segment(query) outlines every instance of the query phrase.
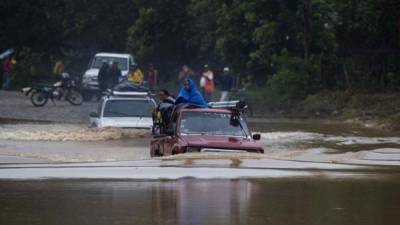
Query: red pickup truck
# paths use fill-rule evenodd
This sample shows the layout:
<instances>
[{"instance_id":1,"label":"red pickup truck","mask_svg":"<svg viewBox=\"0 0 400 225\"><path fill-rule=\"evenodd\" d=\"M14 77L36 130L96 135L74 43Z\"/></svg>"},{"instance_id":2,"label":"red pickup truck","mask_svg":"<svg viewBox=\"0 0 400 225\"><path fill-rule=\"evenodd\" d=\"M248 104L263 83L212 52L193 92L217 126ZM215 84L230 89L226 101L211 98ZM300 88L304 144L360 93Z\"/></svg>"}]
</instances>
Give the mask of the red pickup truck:
<instances>
[{"instance_id":1,"label":"red pickup truck","mask_svg":"<svg viewBox=\"0 0 400 225\"><path fill-rule=\"evenodd\" d=\"M262 146L255 141L261 139L259 134L251 135L245 120L238 111L227 109L199 108L183 108L174 109L170 116L170 120L167 127L162 132L155 134L151 144L151 157L193 152L241 152L264 153Z\"/></svg>"}]
</instances>

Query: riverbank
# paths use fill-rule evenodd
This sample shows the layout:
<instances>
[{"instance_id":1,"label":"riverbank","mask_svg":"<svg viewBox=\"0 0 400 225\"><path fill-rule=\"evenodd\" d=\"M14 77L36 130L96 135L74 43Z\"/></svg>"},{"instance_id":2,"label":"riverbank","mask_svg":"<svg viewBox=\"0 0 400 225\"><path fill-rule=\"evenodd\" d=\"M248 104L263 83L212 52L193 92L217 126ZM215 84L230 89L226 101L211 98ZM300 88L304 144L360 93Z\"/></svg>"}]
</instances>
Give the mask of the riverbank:
<instances>
[{"instance_id":1,"label":"riverbank","mask_svg":"<svg viewBox=\"0 0 400 225\"><path fill-rule=\"evenodd\" d=\"M264 117L299 118L306 119L306 118L335 120L358 124L363 126L392 131L400 131L400 94L372 94L335 91L337 92L323 92L309 96L304 100L280 102L266 97L262 99L256 97L253 105L259 106L255 110L255 117Z\"/></svg>"}]
</instances>

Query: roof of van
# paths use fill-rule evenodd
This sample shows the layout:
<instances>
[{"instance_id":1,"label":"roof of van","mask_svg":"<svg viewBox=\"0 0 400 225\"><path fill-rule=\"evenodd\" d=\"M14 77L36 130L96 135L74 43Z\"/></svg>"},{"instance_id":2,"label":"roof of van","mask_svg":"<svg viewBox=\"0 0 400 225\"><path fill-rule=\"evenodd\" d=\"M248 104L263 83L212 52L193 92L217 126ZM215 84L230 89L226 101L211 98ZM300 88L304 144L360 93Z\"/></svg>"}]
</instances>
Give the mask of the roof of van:
<instances>
[{"instance_id":1,"label":"roof of van","mask_svg":"<svg viewBox=\"0 0 400 225\"><path fill-rule=\"evenodd\" d=\"M124 53L115 53L99 52L101 53L97 53L96 56L114 57L122 57L124 58L132 56L130 55L132 54Z\"/></svg>"}]
</instances>

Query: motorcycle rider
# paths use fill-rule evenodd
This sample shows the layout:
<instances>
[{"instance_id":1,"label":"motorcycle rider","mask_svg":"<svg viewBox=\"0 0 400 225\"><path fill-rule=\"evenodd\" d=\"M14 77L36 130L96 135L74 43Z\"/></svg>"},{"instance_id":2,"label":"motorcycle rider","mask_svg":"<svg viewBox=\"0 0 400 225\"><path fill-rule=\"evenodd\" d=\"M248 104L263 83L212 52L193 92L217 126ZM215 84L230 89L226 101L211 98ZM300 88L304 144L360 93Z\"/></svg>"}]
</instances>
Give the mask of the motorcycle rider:
<instances>
[{"instance_id":1,"label":"motorcycle rider","mask_svg":"<svg viewBox=\"0 0 400 225\"><path fill-rule=\"evenodd\" d=\"M62 73L64 73L65 66L64 65L63 61L60 59L58 59L55 63L54 67L53 68L53 72L54 76L58 81L58 79L62 79Z\"/></svg>"}]
</instances>

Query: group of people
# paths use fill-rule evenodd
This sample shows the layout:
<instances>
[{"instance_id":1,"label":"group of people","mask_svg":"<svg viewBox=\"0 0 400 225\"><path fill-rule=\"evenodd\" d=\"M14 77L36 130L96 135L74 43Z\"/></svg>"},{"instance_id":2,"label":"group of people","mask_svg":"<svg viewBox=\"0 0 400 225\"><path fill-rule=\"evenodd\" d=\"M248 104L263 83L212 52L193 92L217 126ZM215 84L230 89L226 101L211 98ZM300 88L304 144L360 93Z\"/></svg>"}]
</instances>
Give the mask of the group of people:
<instances>
[{"instance_id":1,"label":"group of people","mask_svg":"<svg viewBox=\"0 0 400 225\"><path fill-rule=\"evenodd\" d=\"M182 87L179 92L177 99L172 95L165 89L161 89L158 94L160 99L161 103L176 104L185 103L189 103L197 105L201 107L207 107L207 103L211 101L214 90L215 92L214 74L208 65L204 65L202 73L199 79L199 83L201 90L198 90L195 83L196 75L190 67L185 64L182 69L178 75L178 80ZM230 91L235 88L236 84L235 80L230 71L229 67L225 67L223 70L221 82L221 95L219 101L227 101L229 96Z\"/></svg>"},{"instance_id":2,"label":"group of people","mask_svg":"<svg viewBox=\"0 0 400 225\"><path fill-rule=\"evenodd\" d=\"M103 92L107 90L112 88L118 84L122 75L121 71L118 67L118 63L114 61L114 62L111 63L111 67L110 65L106 60L102 60L102 65L99 70L98 74L98 78L99 88L101 92Z\"/></svg>"},{"instance_id":3,"label":"group of people","mask_svg":"<svg viewBox=\"0 0 400 225\"><path fill-rule=\"evenodd\" d=\"M118 84L123 80L122 74L117 62L112 62L110 67L108 61L104 60L99 70L98 75L98 79L100 91L103 92L114 87ZM145 83L144 79L145 79L144 75L140 68L135 64L130 67L130 68L126 79L130 82L134 84L141 85ZM154 90L157 85L158 72L151 63L150 64L147 73L147 84L150 90Z\"/></svg>"},{"instance_id":4,"label":"group of people","mask_svg":"<svg viewBox=\"0 0 400 225\"><path fill-rule=\"evenodd\" d=\"M175 105L183 103L187 103L194 104L200 107L207 108L209 100L200 93L191 77L185 77L183 81L183 85L179 92L177 99L173 96L165 89L160 90L158 94L160 99L161 103L175 104ZM229 90L230 86L226 86L234 81L229 74L225 73L224 80L228 83L222 86L221 101L225 101ZM212 76L210 80L207 76L203 79L209 79L208 81L206 80L205 82L212 81ZM229 71L225 68L225 72ZM206 94L208 90L205 90Z\"/></svg>"},{"instance_id":5,"label":"group of people","mask_svg":"<svg viewBox=\"0 0 400 225\"><path fill-rule=\"evenodd\" d=\"M153 121L155 125L153 132L163 133L171 124L168 122L172 112L175 105L178 105L184 103L194 104L202 108L208 108L207 102L206 102L201 94L197 89L192 79L189 78L183 81L183 86L180 91L178 97L176 98L172 95L165 89L161 89L158 94L160 101L153 115Z\"/></svg>"},{"instance_id":6,"label":"group of people","mask_svg":"<svg viewBox=\"0 0 400 225\"><path fill-rule=\"evenodd\" d=\"M189 66L185 65L182 68L182 69L178 75L178 80L180 84L189 79L194 80L199 80L200 89L202 94L207 102L211 101L216 88L215 79L214 74L210 67L206 64L204 65L200 76L196 77L195 73L191 70ZM221 95L219 101L224 101L228 100L230 91L235 88L236 84L235 80L229 68L230 67L224 67L221 80L221 85L220 87L221 91Z\"/></svg>"},{"instance_id":7,"label":"group of people","mask_svg":"<svg viewBox=\"0 0 400 225\"><path fill-rule=\"evenodd\" d=\"M202 73L199 79L199 83L201 90L198 90L195 83L196 75L190 67L186 65L184 65L178 75L178 80L182 87L180 90L177 98L173 97L168 91L164 89L160 90L158 94L162 103L166 101L171 104L175 104L186 103L191 103L197 105L201 107L207 107L207 103L211 101L214 90L215 92L214 74L208 65L204 65ZM221 82L221 95L219 101L227 101L230 91L235 88L236 84L235 80L230 71L229 67L225 67L223 70Z\"/></svg>"},{"instance_id":8,"label":"group of people","mask_svg":"<svg viewBox=\"0 0 400 225\"><path fill-rule=\"evenodd\" d=\"M207 103L206 101L196 87L193 80L189 78L190 79L186 79L183 83L183 86L180 91L177 98L170 94L168 90L164 89L161 89L158 94L160 99L160 103L165 103L175 105L183 103L187 103L194 104L200 107L206 108L207 107Z\"/></svg>"}]
</instances>

